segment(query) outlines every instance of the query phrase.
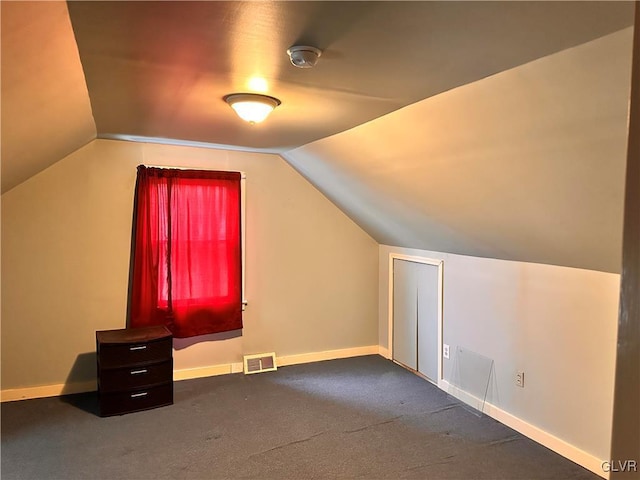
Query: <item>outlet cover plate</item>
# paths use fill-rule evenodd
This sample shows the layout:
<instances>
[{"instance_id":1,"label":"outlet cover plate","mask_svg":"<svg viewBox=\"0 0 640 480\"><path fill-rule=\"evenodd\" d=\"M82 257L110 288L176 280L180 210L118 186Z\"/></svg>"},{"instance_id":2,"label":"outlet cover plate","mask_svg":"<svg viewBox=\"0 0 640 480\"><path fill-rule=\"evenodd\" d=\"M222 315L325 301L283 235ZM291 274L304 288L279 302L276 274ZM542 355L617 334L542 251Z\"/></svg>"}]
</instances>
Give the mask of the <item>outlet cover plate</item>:
<instances>
[{"instance_id":1,"label":"outlet cover plate","mask_svg":"<svg viewBox=\"0 0 640 480\"><path fill-rule=\"evenodd\" d=\"M523 388L524 388L524 371L517 371L516 374L516 386Z\"/></svg>"},{"instance_id":2,"label":"outlet cover plate","mask_svg":"<svg viewBox=\"0 0 640 480\"><path fill-rule=\"evenodd\" d=\"M447 344L443 344L443 356L445 359L449 359L450 358L450 354L449 345Z\"/></svg>"}]
</instances>

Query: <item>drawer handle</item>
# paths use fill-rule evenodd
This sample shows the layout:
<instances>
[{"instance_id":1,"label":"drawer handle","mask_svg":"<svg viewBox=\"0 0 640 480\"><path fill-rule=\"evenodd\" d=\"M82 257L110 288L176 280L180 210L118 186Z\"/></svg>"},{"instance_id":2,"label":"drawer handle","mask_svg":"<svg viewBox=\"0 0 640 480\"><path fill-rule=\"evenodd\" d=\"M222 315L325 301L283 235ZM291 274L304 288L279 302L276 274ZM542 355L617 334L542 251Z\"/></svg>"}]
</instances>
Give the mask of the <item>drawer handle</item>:
<instances>
[{"instance_id":1,"label":"drawer handle","mask_svg":"<svg viewBox=\"0 0 640 480\"><path fill-rule=\"evenodd\" d=\"M141 345L139 346L132 346L128 349L131 351L144 350L148 347L145 345Z\"/></svg>"},{"instance_id":2,"label":"drawer handle","mask_svg":"<svg viewBox=\"0 0 640 480\"><path fill-rule=\"evenodd\" d=\"M138 370L132 370L130 373L131 375L144 374L148 372L148 370L146 369L142 369Z\"/></svg>"},{"instance_id":3,"label":"drawer handle","mask_svg":"<svg viewBox=\"0 0 640 480\"><path fill-rule=\"evenodd\" d=\"M143 397L148 395L148 392L143 392L139 393L131 394L130 396L132 399L135 398Z\"/></svg>"}]
</instances>

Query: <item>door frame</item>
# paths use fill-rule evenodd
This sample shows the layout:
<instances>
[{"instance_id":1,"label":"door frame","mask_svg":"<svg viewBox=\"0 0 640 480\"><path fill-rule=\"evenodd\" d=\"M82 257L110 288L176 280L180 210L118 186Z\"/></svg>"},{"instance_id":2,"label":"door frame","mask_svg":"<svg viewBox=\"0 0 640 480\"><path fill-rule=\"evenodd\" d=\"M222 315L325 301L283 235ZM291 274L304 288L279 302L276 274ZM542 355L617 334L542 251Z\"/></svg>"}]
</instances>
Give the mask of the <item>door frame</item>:
<instances>
[{"instance_id":1,"label":"door frame","mask_svg":"<svg viewBox=\"0 0 640 480\"><path fill-rule=\"evenodd\" d=\"M438 361L437 385L442 388L444 387L443 382L444 378L443 371L442 347L443 343L443 279L444 261L442 260L418 256L394 253L389 253L389 259L388 322L388 349L391 361L394 358L393 349L394 294L394 260L401 260L430 265L438 267L438 301L437 312L438 348L437 357Z\"/></svg>"}]
</instances>

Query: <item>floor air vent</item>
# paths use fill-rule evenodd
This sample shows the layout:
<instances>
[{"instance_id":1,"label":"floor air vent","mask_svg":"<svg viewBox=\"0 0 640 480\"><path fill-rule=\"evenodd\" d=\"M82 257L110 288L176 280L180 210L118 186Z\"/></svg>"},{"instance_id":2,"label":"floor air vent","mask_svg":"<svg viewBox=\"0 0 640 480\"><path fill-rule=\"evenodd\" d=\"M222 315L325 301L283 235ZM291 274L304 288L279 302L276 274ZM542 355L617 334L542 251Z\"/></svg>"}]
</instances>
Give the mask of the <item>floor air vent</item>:
<instances>
[{"instance_id":1,"label":"floor air vent","mask_svg":"<svg viewBox=\"0 0 640 480\"><path fill-rule=\"evenodd\" d=\"M244 374L250 374L277 370L276 361L274 352L266 353L251 355L244 355Z\"/></svg>"}]
</instances>

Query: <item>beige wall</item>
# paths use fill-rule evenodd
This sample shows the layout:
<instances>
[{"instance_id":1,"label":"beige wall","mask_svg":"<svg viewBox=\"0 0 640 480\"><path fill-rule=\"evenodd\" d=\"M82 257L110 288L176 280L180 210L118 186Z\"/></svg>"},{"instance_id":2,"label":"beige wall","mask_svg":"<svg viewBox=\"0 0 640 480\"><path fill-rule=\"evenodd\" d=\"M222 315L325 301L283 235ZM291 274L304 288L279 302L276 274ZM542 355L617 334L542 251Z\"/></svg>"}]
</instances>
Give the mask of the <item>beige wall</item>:
<instances>
[{"instance_id":1,"label":"beige wall","mask_svg":"<svg viewBox=\"0 0 640 480\"><path fill-rule=\"evenodd\" d=\"M620 276L616 274L556 266L482 258L387 246L380 246L379 337L381 346L388 347L389 253L396 253L426 257L444 261L443 298L443 342L450 346L450 359L443 359L443 372L446 380L457 384L456 357L457 346L493 360L495 369L487 397L487 401L521 420L542 430L599 459L609 458L612 420L618 301ZM525 371L525 389L515 386L516 370Z\"/></svg>"},{"instance_id":2,"label":"beige wall","mask_svg":"<svg viewBox=\"0 0 640 480\"><path fill-rule=\"evenodd\" d=\"M244 354L274 350L280 356L377 344L377 244L278 156L207 149L96 140L10 191L2 195L2 389L87 381L95 378L95 330L125 327L133 194L137 164L237 170L247 173L247 238L246 295L249 304L244 317L245 326L242 337L214 341L212 337L201 337L197 343L183 341L175 354L175 369L202 367L241 361Z\"/></svg>"}]
</instances>

